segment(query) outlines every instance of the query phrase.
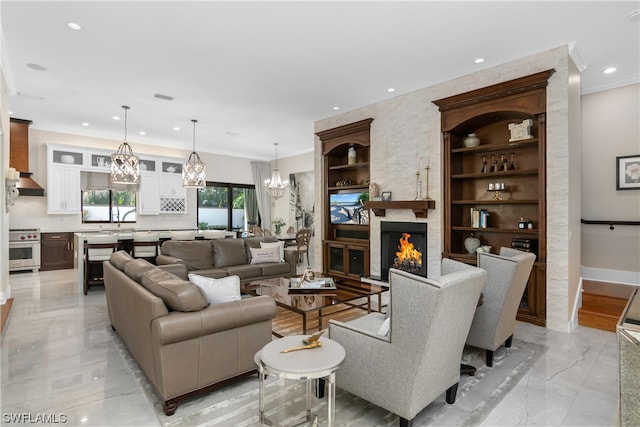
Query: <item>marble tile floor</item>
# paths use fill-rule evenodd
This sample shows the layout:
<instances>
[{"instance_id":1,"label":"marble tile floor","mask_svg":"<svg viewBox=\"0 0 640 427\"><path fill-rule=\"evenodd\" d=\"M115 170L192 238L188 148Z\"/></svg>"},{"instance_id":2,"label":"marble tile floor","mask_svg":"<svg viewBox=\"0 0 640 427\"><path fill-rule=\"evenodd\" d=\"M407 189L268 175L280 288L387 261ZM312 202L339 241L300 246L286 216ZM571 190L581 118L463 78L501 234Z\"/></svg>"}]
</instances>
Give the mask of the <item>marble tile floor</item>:
<instances>
[{"instance_id":1,"label":"marble tile floor","mask_svg":"<svg viewBox=\"0 0 640 427\"><path fill-rule=\"evenodd\" d=\"M18 273L10 275L11 296L15 299L0 347L1 405L2 425L13 425L11 414L55 414L69 426L160 426L159 422L145 395L125 366L112 341L103 289L93 288L85 297L75 281L76 275L74 269L36 273ZM546 345L548 350L520 382L485 419L480 426L617 426L617 345L615 333L578 326L570 335L520 322L515 333L521 339Z\"/></svg>"}]
</instances>

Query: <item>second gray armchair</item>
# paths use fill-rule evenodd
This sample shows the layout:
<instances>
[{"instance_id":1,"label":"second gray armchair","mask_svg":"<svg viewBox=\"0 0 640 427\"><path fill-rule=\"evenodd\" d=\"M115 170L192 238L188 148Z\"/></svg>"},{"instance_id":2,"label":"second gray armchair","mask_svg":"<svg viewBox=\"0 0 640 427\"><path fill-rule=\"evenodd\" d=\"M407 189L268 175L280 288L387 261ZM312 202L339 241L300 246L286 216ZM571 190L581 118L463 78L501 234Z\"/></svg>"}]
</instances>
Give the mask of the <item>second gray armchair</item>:
<instances>
[{"instance_id":1,"label":"second gray armchair","mask_svg":"<svg viewBox=\"0 0 640 427\"><path fill-rule=\"evenodd\" d=\"M503 344L510 348L512 338L515 328L517 311L536 257L534 254L503 247L498 255L483 252L478 254L478 267L488 271L487 281L483 291L483 303L476 311L467 340L467 344L486 350L486 363L489 367L493 366L493 353Z\"/></svg>"},{"instance_id":2,"label":"second gray armchair","mask_svg":"<svg viewBox=\"0 0 640 427\"><path fill-rule=\"evenodd\" d=\"M374 313L347 323L329 320L329 337L339 343L346 349L346 356L336 379L336 386L400 416L400 426L411 426L414 418L420 411L445 392L447 403L454 403L460 376L460 361L469 329L487 273L483 270L448 259L442 259L442 276L437 279L425 278L394 269L389 270L390 300L390 319L388 332L385 336L381 327L385 321L385 314Z\"/></svg>"}]
</instances>

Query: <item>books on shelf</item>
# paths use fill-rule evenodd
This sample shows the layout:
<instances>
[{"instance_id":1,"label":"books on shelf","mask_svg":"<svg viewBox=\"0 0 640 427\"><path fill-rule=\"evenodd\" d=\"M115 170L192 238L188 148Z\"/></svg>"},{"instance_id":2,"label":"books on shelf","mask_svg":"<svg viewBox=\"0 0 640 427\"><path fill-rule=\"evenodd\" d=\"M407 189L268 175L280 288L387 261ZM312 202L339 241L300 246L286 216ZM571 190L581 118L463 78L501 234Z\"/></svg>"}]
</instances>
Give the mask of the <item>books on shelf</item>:
<instances>
[{"instance_id":1,"label":"books on shelf","mask_svg":"<svg viewBox=\"0 0 640 427\"><path fill-rule=\"evenodd\" d=\"M526 252L531 252L537 254L538 246L538 239L520 238L512 238L511 247L514 249L520 250Z\"/></svg>"},{"instance_id":2,"label":"books on shelf","mask_svg":"<svg viewBox=\"0 0 640 427\"><path fill-rule=\"evenodd\" d=\"M486 209L481 209L471 208L471 227L478 228L486 228L491 226L490 221L490 214Z\"/></svg>"}]
</instances>

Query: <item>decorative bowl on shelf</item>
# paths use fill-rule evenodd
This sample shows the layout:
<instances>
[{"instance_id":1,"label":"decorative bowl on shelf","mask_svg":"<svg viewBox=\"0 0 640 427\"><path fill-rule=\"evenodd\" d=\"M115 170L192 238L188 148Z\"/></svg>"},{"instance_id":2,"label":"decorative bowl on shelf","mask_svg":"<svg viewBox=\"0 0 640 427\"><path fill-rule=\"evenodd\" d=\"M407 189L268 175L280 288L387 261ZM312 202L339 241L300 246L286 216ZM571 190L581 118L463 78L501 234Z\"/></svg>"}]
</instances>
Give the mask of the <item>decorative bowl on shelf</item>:
<instances>
[{"instance_id":1,"label":"decorative bowl on shelf","mask_svg":"<svg viewBox=\"0 0 640 427\"><path fill-rule=\"evenodd\" d=\"M60 162L68 164L74 164L75 162L75 158L73 155L65 154L60 156Z\"/></svg>"}]
</instances>

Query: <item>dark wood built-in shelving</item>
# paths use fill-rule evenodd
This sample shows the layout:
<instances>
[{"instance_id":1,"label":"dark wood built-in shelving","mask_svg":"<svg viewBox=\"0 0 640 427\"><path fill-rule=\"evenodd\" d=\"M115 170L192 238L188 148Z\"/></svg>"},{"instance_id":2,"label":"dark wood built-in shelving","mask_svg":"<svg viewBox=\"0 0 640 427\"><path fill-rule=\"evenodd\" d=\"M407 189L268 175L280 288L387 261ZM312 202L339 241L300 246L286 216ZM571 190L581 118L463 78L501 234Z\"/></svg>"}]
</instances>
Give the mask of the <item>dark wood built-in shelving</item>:
<instances>
[{"instance_id":1,"label":"dark wood built-in shelving","mask_svg":"<svg viewBox=\"0 0 640 427\"><path fill-rule=\"evenodd\" d=\"M347 282L359 283L362 276L369 276L369 222L333 224L330 220L330 195L349 193L368 193L370 173L370 126L373 118L363 120L316 133L322 142L323 170L323 222L324 226L323 241L323 273ZM348 154L350 148L356 151L356 160L350 163Z\"/></svg>"},{"instance_id":2,"label":"dark wood built-in shelving","mask_svg":"<svg viewBox=\"0 0 640 427\"><path fill-rule=\"evenodd\" d=\"M517 246L521 239L531 240L530 248L537 256L518 313L518 319L543 326L546 322L546 107L546 85L555 70L551 69L520 78L434 101L441 113L441 126L443 145L443 256L471 264L476 264L476 254L467 254L463 241L473 233L481 240L481 244L491 246L494 253L498 253L501 247ZM531 119L530 138L512 142L509 125ZM510 162L513 155L515 169L511 170L481 173L484 164L490 167L494 158L500 163L503 156ZM472 212L481 209L488 214L490 228L471 227ZM498 191L503 200L493 200L494 190L487 190L490 183L502 182L506 189ZM480 146L464 147L464 138L474 132L480 139ZM532 221L534 228L519 229L519 221Z\"/></svg>"}]
</instances>

